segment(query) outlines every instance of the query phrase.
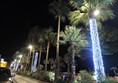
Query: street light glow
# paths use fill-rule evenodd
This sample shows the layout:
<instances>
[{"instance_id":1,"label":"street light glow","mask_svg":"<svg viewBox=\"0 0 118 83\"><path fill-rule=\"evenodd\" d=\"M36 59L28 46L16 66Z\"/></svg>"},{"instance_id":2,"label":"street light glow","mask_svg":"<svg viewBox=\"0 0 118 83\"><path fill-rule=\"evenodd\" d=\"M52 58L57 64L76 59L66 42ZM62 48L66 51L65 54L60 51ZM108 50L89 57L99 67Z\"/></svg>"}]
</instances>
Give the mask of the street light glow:
<instances>
[{"instance_id":1,"label":"street light glow","mask_svg":"<svg viewBox=\"0 0 118 83\"><path fill-rule=\"evenodd\" d=\"M19 55L20 58L22 58L22 55Z\"/></svg>"},{"instance_id":2,"label":"street light glow","mask_svg":"<svg viewBox=\"0 0 118 83\"><path fill-rule=\"evenodd\" d=\"M1 60L2 61L4 61L3 57Z\"/></svg>"},{"instance_id":3,"label":"street light glow","mask_svg":"<svg viewBox=\"0 0 118 83\"><path fill-rule=\"evenodd\" d=\"M16 60L15 58L14 62L18 61Z\"/></svg>"},{"instance_id":4,"label":"street light glow","mask_svg":"<svg viewBox=\"0 0 118 83\"><path fill-rule=\"evenodd\" d=\"M95 10L94 13L95 17L96 16L100 14L100 11L99 10Z\"/></svg>"},{"instance_id":5,"label":"street light glow","mask_svg":"<svg viewBox=\"0 0 118 83\"><path fill-rule=\"evenodd\" d=\"M28 47L31 51L33 47L34 46L30 45Z\"/></svg>"}]
</instances>

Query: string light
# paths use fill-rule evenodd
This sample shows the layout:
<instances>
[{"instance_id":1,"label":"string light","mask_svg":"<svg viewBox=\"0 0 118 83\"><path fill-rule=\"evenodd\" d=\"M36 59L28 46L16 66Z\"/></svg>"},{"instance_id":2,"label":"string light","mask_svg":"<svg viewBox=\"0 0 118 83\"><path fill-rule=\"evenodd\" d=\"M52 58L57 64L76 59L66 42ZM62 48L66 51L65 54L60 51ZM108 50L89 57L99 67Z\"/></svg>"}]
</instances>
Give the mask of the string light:
<instances>
[{"instance_id":1,"label":"string light","mask_svg":"<svg viewBox=\"0 0 118 83\"><path fill-rule=\"evenodd\" d=\"M99 80L105 80L105 75L103 63L101 51L99 39L98 32L97 28L96 19L92 18L90 18L89 23L90 27L90 31L92 43L93 57L95 71L96 81L99 82L101 81Z\"/></svg>"}]
</instances>

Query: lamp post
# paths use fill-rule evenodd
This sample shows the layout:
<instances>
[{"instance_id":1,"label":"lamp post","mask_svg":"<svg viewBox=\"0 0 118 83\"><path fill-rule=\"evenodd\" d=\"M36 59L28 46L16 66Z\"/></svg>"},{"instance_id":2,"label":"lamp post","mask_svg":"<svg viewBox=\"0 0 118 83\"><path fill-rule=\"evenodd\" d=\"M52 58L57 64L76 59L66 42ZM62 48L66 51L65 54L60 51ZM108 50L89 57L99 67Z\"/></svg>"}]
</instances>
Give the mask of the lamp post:
<instances>
[{"instance_id":1,"label":"lamp post","mask_svg":"<svg viewBox=\"0 0 118 83\"><path fill-rule=\"evenodd\" d=\"M30 51L29 51L29 58L28 58L29 66L30 68L32 68L30 67L30 58L31 58L31 53L32 53L33 47L31 44L28 46L28 48ZM32 64L32 61L31 64ZM30 69L31 70L31 69Z\"/></svg>"},{"instance_id":2,"label":"lamp post","mask_svg":"<svg viewBox=\"0 0 118 83\"><path fill-rule=\"evenodd\" d=\"M89 21L90 31L92 43L93 58L95 72L96 80L97 83L101 83L101 81L105 80L106 75L105 77L105 75L103 63L101 51L100 45L98 32L97 28L97 24L96 20L94 16L100 15L98 14L100 13L99 10L97 10L93 12L90 12L90 17Z\"/></svg>"}]
</instances>

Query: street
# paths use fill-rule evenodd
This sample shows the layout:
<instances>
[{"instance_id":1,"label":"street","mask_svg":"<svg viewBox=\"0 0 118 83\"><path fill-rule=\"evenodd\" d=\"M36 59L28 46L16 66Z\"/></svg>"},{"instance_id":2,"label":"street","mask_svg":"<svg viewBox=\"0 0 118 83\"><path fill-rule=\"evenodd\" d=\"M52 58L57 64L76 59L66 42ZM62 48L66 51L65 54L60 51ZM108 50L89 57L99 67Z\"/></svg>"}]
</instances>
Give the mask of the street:
<instances>
[{"instance_id":1,"label":"street","mask_svg":"<svg viewBox=\"0 0 118 83\"><path fill-rule=\"evenodd\" d=\"M18 75L16 75L13 79L14 83L49 83L47 82L42 82L38 80L33 79L31 78Z\"/></svg>"}]
</instances>

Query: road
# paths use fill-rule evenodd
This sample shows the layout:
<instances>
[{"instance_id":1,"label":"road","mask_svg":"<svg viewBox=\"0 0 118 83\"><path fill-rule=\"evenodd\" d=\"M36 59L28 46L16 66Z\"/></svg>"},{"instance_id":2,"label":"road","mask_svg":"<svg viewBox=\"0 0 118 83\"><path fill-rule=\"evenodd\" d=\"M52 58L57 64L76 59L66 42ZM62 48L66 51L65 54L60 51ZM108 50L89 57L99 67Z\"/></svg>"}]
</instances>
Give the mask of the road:
<instances>
[{"instance_id":1,"label":"road","mask_svg":"<svg viewBox=\"0 0 118 83\"><path fill-rule=\"evenodd\" d=\"M33 79L31 78L18 75L16 75L13 79L15 83L49 83L47 82L42 82L38 80Z\"/></svg>"}]
</instances>

